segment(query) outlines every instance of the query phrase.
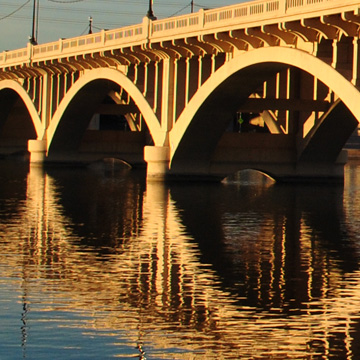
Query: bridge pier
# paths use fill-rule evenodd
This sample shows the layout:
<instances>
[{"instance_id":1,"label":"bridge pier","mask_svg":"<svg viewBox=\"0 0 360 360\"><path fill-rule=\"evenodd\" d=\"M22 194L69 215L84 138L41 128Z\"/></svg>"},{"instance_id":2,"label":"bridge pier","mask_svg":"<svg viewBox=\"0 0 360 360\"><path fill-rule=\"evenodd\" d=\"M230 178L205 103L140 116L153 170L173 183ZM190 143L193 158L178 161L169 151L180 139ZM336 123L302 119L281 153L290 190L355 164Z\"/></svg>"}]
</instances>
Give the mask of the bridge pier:
<instances>
[{"instance_id":1,"label":"bridge pier","mask_svg":"<svg viewBox=\"0 0 360 360\"><path fill-rule=\"evenodd\" d=\"M46 157L47 147L47 145L46 140L33 140L33 139L28 141L28 150L30 154L30 163L36 163L40 164L44 162Z\"/></svg>"},{"instance_id":2,"label":"bridge pier","mask_svg":"<svg viewBox=\"0 0 360 360\"><path fill-rule=\"evenodd\" d=\"M324 159L313 159L299 160L297 155L296 140L294 136L279 134L274 135L268 134L225 133L219 143L210 161L195 161L195 154L180 162L178 160L170 164L170 148L165 146L146 146L144 150L144 158L147 163L147 179L159 181L171 180L212 181L220 181L226 177L241 170L257 170L270 176L275 180L279 182L342 182L344 178L344 167L347 162L347 151L342 151L334 160Z\"/></svg>"},{"instance_id":3,"label":"bridge pier","mask_svg":"<svg viewBox=\"0 0 360 360\"><path fill-rule=\"evenodd\" d=\"M144 159L147 163L147 180L156 180L161 181L165 180L169 170L170 156L170 148L165 146L164 147L160 146L145 146L144 151Z\"/></svg>"}]
</instances>

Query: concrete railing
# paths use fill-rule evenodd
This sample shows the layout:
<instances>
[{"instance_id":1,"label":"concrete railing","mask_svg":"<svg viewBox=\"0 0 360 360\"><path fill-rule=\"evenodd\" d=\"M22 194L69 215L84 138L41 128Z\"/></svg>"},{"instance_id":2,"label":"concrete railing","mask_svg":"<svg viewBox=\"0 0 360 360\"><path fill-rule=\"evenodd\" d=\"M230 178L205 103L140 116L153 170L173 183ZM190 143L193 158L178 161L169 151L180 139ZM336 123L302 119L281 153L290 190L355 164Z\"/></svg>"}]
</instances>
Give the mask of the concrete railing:
<instances>
[{"instance_id":1,"label":"concrete railing","mask_svg":"<svg viewBox=\"0 0 360 360\"><path fill-rule=\"evenodd\" d=\"M114 44L119 44L123 45L135 43L144 39L143 30L143 24L131 26L123 28L105 31L103 29L101 32L74 38L66 39L61 39L56 42L39 45L33 47L32 56L32 60L40 60L45 55L54 55L59 54L66 55L70 55L76 52L82 53L83 51L97 49L104 47L106 45L110 46Z\"/></svg>"},{"instance_id":2,"label":"concrete railing","mask_svg":"<svg viewBox=\"0 0 360 360\"><path fill-rule=\"evenodd\" d=\"M275 23L277 18L284 20L286 16L293 17L297 14L300 18L305 14L330 11L352 8L355 12L360 6L358 0L258 0L210 10L201 10L197 13L152 21L147 18L140 24L107 31L103 30L98 33L67 39L63 39L53 42L34 46L30 44L26 48L0 53L0 68L35 61L41 61L68 56L80 55L93 52L124 47L128 45L135 45L154 40L179 38L191 34L195 35L227 27L232 29L236 26L245 28L248 24L270 20Z\"/></svg>"}]
</instances>

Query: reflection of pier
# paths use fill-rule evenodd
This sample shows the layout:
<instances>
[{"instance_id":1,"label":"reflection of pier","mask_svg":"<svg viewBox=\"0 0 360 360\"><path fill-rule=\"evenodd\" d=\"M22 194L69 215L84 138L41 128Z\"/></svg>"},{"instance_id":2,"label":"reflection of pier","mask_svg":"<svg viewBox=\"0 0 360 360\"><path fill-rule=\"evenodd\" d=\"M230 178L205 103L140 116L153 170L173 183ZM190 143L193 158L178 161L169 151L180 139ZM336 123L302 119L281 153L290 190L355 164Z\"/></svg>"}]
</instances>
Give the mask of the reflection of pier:
<instances>
[{"instance_id":1,"label":"reflection of pier","mask_svg":"<svg viewBox=\"0 0 360 360\"><path fill-rule=\"evenodd\" d=\"M194 201L193 190L174 187L170 190L160 183L147 183L145 195L141 186L129 186L98 180L93 185L101 196L92 201L91 209L81 191L82 179L72 193L72 203L67 201L69 197L66 177L52 177L35 168L31 168L28 177L26 201L20 203L15 221L0 224L0 236L11 236L16 233L19 240L2 243L0 254L13 253L17 256L1 259L1 263L10 263L6 271L10 272L18 267L18 255L22 255L24 286L30 306L35 293L42 292L46 300L41 306L51 315L51 311L60 310L83 314L87 313L91 321L79 324L87 331L98 328L117 336L126 330L126 337L136 344L140 337L145 347L162 349L171 347L199 353L199 358L214 358L215 350L233 358L237 356L249 357L270 351L274 356L283 354L294 357L309 353L325 353L330 350L331 340L335 333L343 333L345 346L357 356L353 327L357 325L360 302L360 283L352 280L344 286L343 280L345 271L325 246L334 246L322 239L323 223L311 215L312 210L306 207L303 193L299 195L289 189L287 199L278 199L278 206L272 209L272 218L265 210L259 218L250 204L260 201L274 204L273 198L278 196L276 188L264 188L259 200L255 195L242 203L234 198L234 208L222 209L219 196L234 195L231 190L212 186L197 188L198 201ZM103 212L103 195L108 190L114 199L113 215ZM107 221L111 229L105 234L95 231L96 222ZM238 284L226 284L226 271L238 272ZM213 216L205 223L213 225L205 235L195 222ZM226 218L239 225L233 228L225 228L221 220ZM83 243L83 234L94 233L93 243ZM250 307L246 299L258 297L258 308ZM335 191L327 199L336 203L342 196ZM83 208L82 217L76 218L72 206ZM296 273L290 273L289 262L298 263ZM216 261L228 262L224 274ZM253 216L252 224L241 216L245 214ZM343 211L340 204L330 207ZM296 283L298 291L289 294ZM358 279L357 273L352 268L354 279ZM241 228L243 222L248 224L245 230ZM208 201L207 206L201 203L202 199ZM189 194L189 201L183 196Z\"/></svg>"}]
</instances>

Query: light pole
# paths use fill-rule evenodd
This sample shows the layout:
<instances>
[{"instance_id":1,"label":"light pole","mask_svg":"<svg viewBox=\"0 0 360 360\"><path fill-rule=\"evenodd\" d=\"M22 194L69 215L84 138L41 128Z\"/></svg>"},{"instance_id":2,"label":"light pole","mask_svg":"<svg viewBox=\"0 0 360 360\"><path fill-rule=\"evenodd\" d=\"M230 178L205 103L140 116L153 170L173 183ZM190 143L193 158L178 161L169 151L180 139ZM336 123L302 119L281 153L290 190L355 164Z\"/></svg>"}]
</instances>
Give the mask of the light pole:
<instances>
[{"instance_id":1,"label":"light pole","mask_svg":"<svg viewBox=\"0 0 360 360\"><path fill-rule=\"evenodd\" d=\"M30 39L30 43L34 45L37 45L37 34L38 16L38 0L34 0L33 3L33 10L32 29L32 34Z\"/></svg>"},{"instance_id":2,"label":"light pole","mask_svg":"<svg viewBox=\"0 0 360 360\"><path fill-rule=\"evenodd\" d=\"M91 17L89 17L89 29L88 34L92 34L93 33L92 28L93 18Z\"/></svg>"},{"instance_id":3,"label":"light pole","mask_svg":"<svg viewBox=\"0 0 360 360\"><path fill-rule=\"evenodd\" d=\"M152 8L152 1L154 0L149 0L149 6L148 11L146 16L150 19L152 20L156 20L157 19L154 15Z\"/></svg>"}]
</instances>

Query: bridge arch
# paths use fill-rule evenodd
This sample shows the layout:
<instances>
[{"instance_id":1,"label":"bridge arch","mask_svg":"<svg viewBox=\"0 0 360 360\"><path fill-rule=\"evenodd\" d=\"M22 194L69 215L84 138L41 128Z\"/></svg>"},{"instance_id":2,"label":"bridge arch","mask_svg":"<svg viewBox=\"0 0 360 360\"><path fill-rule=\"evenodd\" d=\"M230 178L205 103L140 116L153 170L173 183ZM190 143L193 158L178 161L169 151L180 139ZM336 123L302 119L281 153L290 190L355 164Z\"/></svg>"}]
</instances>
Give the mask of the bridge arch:
<instances>
[{"instance_id":1,"label":"bridge arch","mask_svg":"<svg viewBox=\"0 0 360 360\"><path fill-rule=\"evenodd\" d=\"M34 104L29 95L19 82L12 80L4 80L0 82L0 99L4 93L8 90L10 90L17 94L17 96L21 99L25 106L28 112L32 122L38 139L42 139L44 135L45 130Z\"/></svg>"},{"instance_id":2,"label":"bridge arch","mask_svg":"<svg viewBox=\"0 0 360 360\"><path fill-rule=\"evenodd\" d=\"M267 47L253 50L240 54L224 65L210 77L196 93L180 116L170 133L171 155L171 169L175 169L178 165L190 159L197 167L209 162L211 155L232 117L241 104L239 99L245 99L252 93L268 78L280 71L291 66L311 74L322 82L338 95L345 105L359 122L360 116L360 94L356 87L344 77L335 69L318 58L302 50L282 47ZM215 121L209 121L210 116Z\"/></svg>"},{"instance_id":3,"label":"bridge arch","mask_svg":"<svg viewBox=\"0 0 360 360\"><path fill-rule=\"evenodd\" d=\"M118 70L107 68L100 68L92 70L87 70L69 90L61 102L53 116L47 131L47 144L48 150L55 145L59 138L63 138L69 135L69 130L65 128L70 126L72 132L76 126L77 128L74 133L75 137L80 128L84 130L88 123L88 117L82 116L81 112L87 112L87 115L92 115L95 109L91 106L97 106L96 99L100 99L116 86L119 86L125 90L137 105L144 118L155 144L156 143L162 143L162 135L160 132L160 125L158 120L150 105L141 92L131 80L124 74ZM85 119L76 124L72 121L75 115ZM90 97L94 100L90 104L85 99Z\"/></svg>"}]
</instances>

